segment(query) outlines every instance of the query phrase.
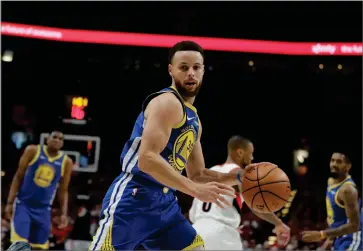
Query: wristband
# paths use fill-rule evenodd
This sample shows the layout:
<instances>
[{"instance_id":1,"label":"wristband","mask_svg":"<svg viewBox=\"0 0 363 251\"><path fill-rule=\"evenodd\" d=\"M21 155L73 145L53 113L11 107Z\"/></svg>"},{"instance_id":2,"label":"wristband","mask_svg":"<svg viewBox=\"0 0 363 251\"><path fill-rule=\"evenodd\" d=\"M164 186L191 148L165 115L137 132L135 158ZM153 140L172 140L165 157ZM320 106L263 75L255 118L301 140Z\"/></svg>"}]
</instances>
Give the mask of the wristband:
<instances>
[{"instance_id":1,"label":"wristband","mask_svg":"<svg viewBox=\"0 0 363 251\"><path fill-rule=\"evenodd\" d=\"M325 239L326 237L325 233L322 231L320 231L320 233L321 239Z\"/></svg>"},{"instance_id":2,"label":"wristband","mask_svg":"<svg viewBox=\"0 0 363 251\"><path fill-rule=\"evenodd\" d=\"M238 172L237 175L237 180L242 184L241 176L241 172Z\"/></svg>"}]
</instances>

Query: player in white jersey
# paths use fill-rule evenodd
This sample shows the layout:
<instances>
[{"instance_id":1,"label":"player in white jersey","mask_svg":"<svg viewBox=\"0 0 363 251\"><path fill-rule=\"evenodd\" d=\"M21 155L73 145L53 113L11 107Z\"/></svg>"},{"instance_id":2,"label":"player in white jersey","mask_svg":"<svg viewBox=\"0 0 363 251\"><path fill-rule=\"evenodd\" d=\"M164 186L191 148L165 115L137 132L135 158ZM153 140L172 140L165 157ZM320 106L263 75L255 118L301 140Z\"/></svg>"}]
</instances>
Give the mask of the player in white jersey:
<instances>
[{"instance_id":1,"label":"player in white jersey","mask_svg":"<svg viewBox=\"0 0 363 251\"><path fill-rule=\"evenodd\" d=\"M241 220L241 210L243 202L243 198L240 192L240 187L236 187L236 198L226 197L234 206L229 208L222 209L210 203L205 203L195 198L189 213L189 217L193 225L197 232L204 240L206 250L243 250L242 241L238 230ZM252 142L238 135L230 138L228 142L228 157L226 161L223 165L216 165L210 169L216 171L223 173L230 173L245 167L252 163L254 148ZM253 212L259 217L275 225L276 226L274 230L281 244L286 245L290 237L290 229L279 219L273 214L262 214Z\"/></svg>"}]
</instances>

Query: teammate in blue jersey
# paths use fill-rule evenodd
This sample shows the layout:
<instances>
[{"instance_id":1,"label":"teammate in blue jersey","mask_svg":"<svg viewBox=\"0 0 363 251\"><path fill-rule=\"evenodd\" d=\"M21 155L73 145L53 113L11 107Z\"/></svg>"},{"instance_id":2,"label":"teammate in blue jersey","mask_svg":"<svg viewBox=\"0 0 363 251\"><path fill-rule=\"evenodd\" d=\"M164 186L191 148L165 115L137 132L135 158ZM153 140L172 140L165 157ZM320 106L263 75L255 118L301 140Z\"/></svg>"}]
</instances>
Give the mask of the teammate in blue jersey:
<instances>
[{"instance_id":1,"label":"teammate in blue jersey","mask_svg":"<svg viewBox=\"0 0 363 251\"><path fill-rule=\"evenodd\" d=\"M73 166L72 161L67 155L60 151L63 145L64 135L58 131L53 131L47 139L47 145L42 146L38 145L31 145L27 146L19 162L19 166L11 184L6 206L5 213L8 219L11 220L11 242L27 242L35 249L48 249L48 241L51 228L51 206L58 187L59 200L61 208L61 221L60 228L64 227L68 224L67 219L68 195L68 185L70 181Z\"/></svg>"},{"instance_id":2,"label":"teammate in blue jersey","mask_svg":"<svg viewBox=\"0 0 363 251\"><path fill-rule=\"evenodd\" d=\"M328 179L328 186L326 196L327 220L330 228L322 231L305 231L302 236L304 242L318 242L326 238L327 238L327 242L335 238L334 243L334 250L362 250L362 224L361 220L362 212L362 207L361 202L358 196L358 192L354 182L349 174L349 170L351 169L351 161L346 153L336 152L332 154L330 162L331 178Z\"/></svg>"},{"instance_id":3,"label":"teammate in blue jersey","mask_svg":"<svg viewBox=\"0 0 363 251\"><path fill-rule=\"evenodd\" d=\"M204 53L202 48L193 41L183 41L174 45L170 51L168 71L172 81L171 86L148 96L142 106L142 110L137 118L130 138L126 143L122 152L120 160L122 168L121 174L114 180L104 198L102 211L100 217L100 224L89 250L133 250L142 244L147 250L204 250L203 241L191 225L182 214L175 194L177 190L206 202L216 203L219 207L232 206L222 195L235 197L232 185L236 185L243 174L243 169L237 172L225 174L206 169L200 141L202 129L196 108L192 105L201 87L204 73ZM180 174L186 168L188 178Z\"/></svg>"}]
</instances>

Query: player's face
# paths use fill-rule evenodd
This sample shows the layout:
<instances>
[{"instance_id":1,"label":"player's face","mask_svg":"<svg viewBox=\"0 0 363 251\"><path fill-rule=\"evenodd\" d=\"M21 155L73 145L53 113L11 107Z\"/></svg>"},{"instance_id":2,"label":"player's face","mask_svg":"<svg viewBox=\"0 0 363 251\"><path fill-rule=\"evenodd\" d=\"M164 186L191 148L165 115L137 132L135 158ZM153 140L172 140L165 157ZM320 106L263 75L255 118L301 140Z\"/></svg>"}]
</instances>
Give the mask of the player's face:
<instances>
[{"instance_id":1,"label":"player's face","mask_svg":"<svg viewBox=\"0 0 363 251\"><path fill-rule=\"evenodd\" d=\"M179 93L184 97L195 97L198 93L202 85L202 83L204 72L203 58L200 52L192 51L177 51L174 55L172 62L168 67L169 73L173 79L176 87Z\"/></svg>"},{"instance_id":2,"label":"player's face","mask_svg":"<svg viewBox=\"0 0 363 251\"><path fill-rule=\"evenodd\" d=\"M52 132L50 136L48 137L47 142L48 147L55 150L59 150L63 147L64 141L64 137L63 133L59 132Z\"/></svg>"},{"instance_id":3,"label":"player's face","mask_svg":"<svg viewBox=\"0 0 363 251\"><path fill-rule=\"evenodd\" d=\"M333 153L333 154L330 161L330 170L333 177L340 177L345 175L349 172L351 165L345 161L345 155L340 153Z\"/></svg>"},{"instance_id":4,"label":"player's face","mask_svg":"<svg viewBox=\"0 0 363 251\"><path fill-rule=\"evenodd\" d=\"M242 168L244 168L252 163L253 159L254 159L253 155L254 149L254 147L252 143L249 143L247 147L243 152L242 164Z\"/></svg>"}]
</instances>

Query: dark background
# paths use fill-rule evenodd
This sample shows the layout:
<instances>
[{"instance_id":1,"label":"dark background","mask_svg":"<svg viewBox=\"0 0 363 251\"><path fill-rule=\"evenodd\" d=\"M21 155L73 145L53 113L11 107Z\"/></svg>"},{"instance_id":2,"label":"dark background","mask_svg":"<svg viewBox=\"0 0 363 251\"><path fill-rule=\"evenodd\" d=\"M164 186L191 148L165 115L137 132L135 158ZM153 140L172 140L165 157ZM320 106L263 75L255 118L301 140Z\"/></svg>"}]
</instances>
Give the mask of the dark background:
<instances>
[{"instance_id":1,"label":"dark background","mask_svg":"<svg viewBox=\"0 0 363 251\"><path fill-rule=\"evenodd\" d=\"M255 162L268 161L278 164L289 176L294 186L309 190L320 196L318 200L321 207L313 210L315 215L324 211L324 191L329 172L329 158L334 149L349 149L353 163L352 176L361 185L362 165L361 160L362 146L362 58L342 56L290 56L206 51L206 70L203 87L195 102L203 127L202 143L207 167L225 162L226 156L226 142L234 134L240 134L249 138L255 143ZM3 187L8 185L15 170L20 152L16 153L9 137L14 130L31 130L34 134L33 143L37 143L39 134L59 125L59 117L70 117L64 100L66 95L83 95L89 98L88 114L91 120L86 127L62 125L64 132L100 136L102 140L100 167L97 174L75 174L74 181L78 186L74 191L91 193L100 200L106 191L94 187L101 182L105 189L120 171L119 156L125 142L129 137L143 100L147 95L172 84L167 69L168 49L74 43L67 43L2 36L2 50L11 49L14 53L14 62L2 64L2 81L3 169L7 174L3 179ZM171 3L160 2L2 2L2 21L65 28L169 34L285 41L336 42L362 42L362 2L356 2L182 2ZM299 178L293 171L293 150L306 146L310 152L307 175ZM24 105L29 123L24 127L17 126L12 119L14 105ZM86 181L90 178L96 180L91 187ZM253 68L247 64L251 60L255 62ZM319 69L318 64L324 64L324 69ZM343 66L342 70L337 69L338 63Z\"/></svg>"}]
</instances>

